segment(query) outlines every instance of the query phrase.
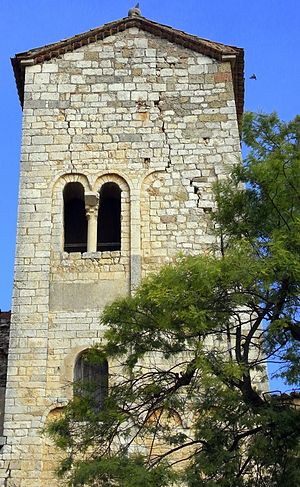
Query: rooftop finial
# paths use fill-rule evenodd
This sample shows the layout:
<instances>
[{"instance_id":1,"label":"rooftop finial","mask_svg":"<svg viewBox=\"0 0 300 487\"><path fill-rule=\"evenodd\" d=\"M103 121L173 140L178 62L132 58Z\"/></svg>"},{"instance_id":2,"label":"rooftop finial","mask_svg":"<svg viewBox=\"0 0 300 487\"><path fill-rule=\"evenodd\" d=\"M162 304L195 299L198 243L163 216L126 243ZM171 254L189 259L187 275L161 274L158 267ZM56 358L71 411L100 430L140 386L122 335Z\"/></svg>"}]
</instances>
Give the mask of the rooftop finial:
<instances>
[{"instance_id":1,"label":"rooftop finial","mask_svg":"<svg viewBox=\"0 0 300 487\"><path fill-rule=\"evenodd\" d=\"M139 3L137 3L135 7L130 9L128 13L129 18L130 17L137 16L141 16L141 12L140 10Z\"/></svg>"}]
</instances>

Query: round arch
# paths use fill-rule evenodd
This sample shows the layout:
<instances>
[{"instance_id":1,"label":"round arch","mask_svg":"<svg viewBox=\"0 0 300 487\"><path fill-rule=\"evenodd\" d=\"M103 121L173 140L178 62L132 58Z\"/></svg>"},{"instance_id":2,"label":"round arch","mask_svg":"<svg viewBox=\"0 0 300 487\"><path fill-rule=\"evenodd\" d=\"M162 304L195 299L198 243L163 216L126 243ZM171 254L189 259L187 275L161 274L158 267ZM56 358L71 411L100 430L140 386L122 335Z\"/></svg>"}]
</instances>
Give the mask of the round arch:
<instances>
[{"instance_id":1,"label":"round arch","mask_svg":"<svg viewBox=\"0 0 300 487\"><path fill-rule=\"evenodd\" d=\"M130 244L130 190L129 185L125 179L116 173L106 173L97 178L93 186L94 191L99 192L100 198L98 214L97 243L97 249L101 251L111 251L122 250L123 255L129 254Z\"/></svg>"},{"instance_id":2,"label":"round arch","mask_svg":"<svg viewBox=\"0 0 300 487\"><path fill-rule=\"evenodd\" d=\"M86 192L90 191L90 185L87 177L80 173L66 173L58 178L54 185L52 195L52 221L53 227L52 231L53 239L53 249L58 252L62 251L64 247L64 190L68 184L74 184L81 185L83 194L83 198Z\"/></svg>"}]
</instances>

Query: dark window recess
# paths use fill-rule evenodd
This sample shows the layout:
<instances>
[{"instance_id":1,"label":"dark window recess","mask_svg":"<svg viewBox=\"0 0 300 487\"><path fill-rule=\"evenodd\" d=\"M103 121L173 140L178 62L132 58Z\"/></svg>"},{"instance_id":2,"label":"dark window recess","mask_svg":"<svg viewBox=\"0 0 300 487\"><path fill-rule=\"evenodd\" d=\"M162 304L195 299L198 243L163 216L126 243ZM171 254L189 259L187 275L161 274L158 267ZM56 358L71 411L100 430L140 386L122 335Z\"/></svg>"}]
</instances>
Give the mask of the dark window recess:
<instances>
[{"instance_id":1,"label":"dark window recess","mask_svg":"<svg viewBox=\"0 0 300 487\"><path fill-rule=\"evenodd\" d=\"M79 355L76 361L74 371L74 391L76 395L90 398L93 404L96 409L102 409L104 401L108 394L108 363L106 360L99 363L91 362L91 358L89 358L87 350Z\"/></svg>"},{"instance_id":2,"label":"dark window recess","mask_svg":"<svg viewBox=\"0 0 300 487\"><path fill-rule=\"evenodd\" d=\"M84 199L84 187L79 183L68 183L65 187L63 192L64 204L64 251L69 252L87 252L87 223Z\"/></svg>"},{"instance_id":3,"label":"dark window recess","mask_svg":"<svg viewBox=\"0 0 300 487\"><path fill-rule=\"evenodd\" d=\"M105 183L102 187L100 193L100 199L98 215L97 240L97 251L113 251L121 249L121 191L118 185L114 183Z\"/></svg>"}]
</instances>

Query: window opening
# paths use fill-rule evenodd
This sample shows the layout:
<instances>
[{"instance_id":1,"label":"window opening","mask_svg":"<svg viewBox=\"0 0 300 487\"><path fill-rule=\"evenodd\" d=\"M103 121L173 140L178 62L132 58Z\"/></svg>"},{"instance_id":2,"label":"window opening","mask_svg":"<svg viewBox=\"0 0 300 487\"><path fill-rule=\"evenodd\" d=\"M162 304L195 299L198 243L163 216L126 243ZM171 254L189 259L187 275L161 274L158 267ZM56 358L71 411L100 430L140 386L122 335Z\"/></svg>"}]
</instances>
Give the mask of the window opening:
<instances>
[{"instance_id":1,"label":"window opening","mask_svg":"<svg viewBox=\"0 0 300 487\"><path fill-rule=\"evenodd\" d=\"M104 401L108 394L108 364L107 360L101 361L101 363L94 363L88 355L88 351L85 351L79 355L76 361L74 369L74 383L75 393L80 396L85 396L91 399L96 409L100 409L103 407Z\"/></svg>"},{"instance_id":2,"label":"window opening","mask_svg":"<svg viewBox=\"0 0 300 487\"><path fill-rule=\"evenodd\" d=\"M103 185L100 192L100 201L98 215L97 242L97 251L113 251L121 249L121 190L116 183L109 182Z\"/></svg>"},{"instance_id":3,"label":"window opening","mask_svg":"<svg viewBox=\"0 0 300 487\"><path fill-rule=\"evenodd\" d=\"M87 252L87 223L84 198L84 188L79 182L71 182L66 185L63 192L64 204L64 251L69 252Z\"/></svg>"}]
</instances>

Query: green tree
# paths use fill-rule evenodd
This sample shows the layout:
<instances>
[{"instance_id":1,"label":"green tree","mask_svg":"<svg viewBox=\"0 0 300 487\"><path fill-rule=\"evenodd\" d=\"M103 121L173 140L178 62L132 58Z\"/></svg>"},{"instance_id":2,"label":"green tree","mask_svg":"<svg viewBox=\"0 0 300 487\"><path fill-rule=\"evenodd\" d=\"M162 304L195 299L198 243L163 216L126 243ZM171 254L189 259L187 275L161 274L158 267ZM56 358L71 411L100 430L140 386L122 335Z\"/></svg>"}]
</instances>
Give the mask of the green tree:
<instances>
[{"instance_id":1,"label":"green tree","mask_svg":"<svg viewBox=\"0 0 300 487\"><path fill-rule=\"evenodd\" d=\"M92 402L92 395L82 393L68 405L62 418L50 425L49 431L57 444L68 452L59 473L67 478L70 485L137 487L168 486L184 481L189 487L203 486L242 487L300 486L299 452L300 410L295 408L290 397L269 395L265 388L266 363L279 360L281 366L280 375L289 383L300 383L299 366L300 194L300 117L289 123L280 122L276 115L257 115L249 113L245 117L243 136L249 150L243 164L235 168L230 179L215 188L218 209L214 215L218 243L209 256L179 256L174 263L163 268L158 274L148 277L133 296L118 300L105 309L102 318L107 344L103 349L94 349L88 360L102 360L104 356L112 363L109 393L100 411Z\"/></svg>"}]
</instances>

